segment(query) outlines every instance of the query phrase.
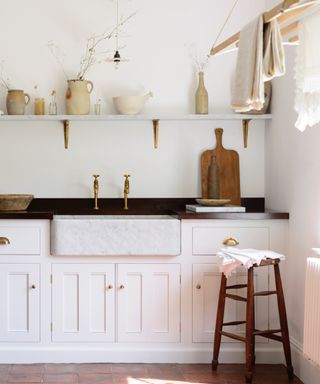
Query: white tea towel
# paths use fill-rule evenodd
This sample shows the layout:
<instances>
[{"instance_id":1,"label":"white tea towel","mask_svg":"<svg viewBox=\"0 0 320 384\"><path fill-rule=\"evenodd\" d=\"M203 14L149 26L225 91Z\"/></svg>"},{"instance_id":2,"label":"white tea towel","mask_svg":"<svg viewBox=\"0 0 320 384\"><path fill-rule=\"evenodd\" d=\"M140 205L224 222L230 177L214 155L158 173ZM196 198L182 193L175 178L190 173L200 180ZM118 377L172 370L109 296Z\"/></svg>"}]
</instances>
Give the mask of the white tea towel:
<instances>
[{"instance_id":1,"label":"white tea towel","mask_svg":"<svg viewBox=\"0 0 320 384\"><path fill-rule=\"evenodd\" d=\"M251 267L255 264L261 265L260 264L262 260L271 259L277 259L284 260L285 256L281 254L268 250L244 249L240 249L232 247L228 247L226 248L222 248L217 254L221 259L220 271L224 273L226 277L229 277L234 270L240 265L242 265L249 269Z\"/></svg>"},{"instance_id":2,"label":"white tea towel","mask_svg":"<svg viewBox=\"0 0 320 384\"><path fill-rule=\"evenodd\" d=\"M298 118L295 125L300 131L304 131L307 126L312 126L320 122L320 51L319 46L320 24L320 12L307 17L300 21L299 26L299 37L300 43L297 49L297 53L295 67L296 89L295 109L298 114Z\"/></svg>"},{"instance_id":3,"label":"white tea towel","mask_svg":"<svg viewBox=\"0 0 320 384\"><path fill-rule=\"evenodd\" d=\"M263 71L263 17L259 16L241 30L240 35L239 47L237 59L236 70L232 85L231 98L231 104L233 109L237 112L244 112L252 110L252 109L259 110L263 107L264 101L264 84L262 75Z\"/></svg>"},{"instance_id":4,"label":"white tea towel","mask_svg":"<svg viewBox=\"0 0 320 384\"><path fill-rule=\"evenodd\" d=\"M264 42L263 65L263 73L264 81L268 81L276 77L281 76L285 74L285 56L282 39L281 33L278 22L275 20L273 20L266 25L264 32Z\"/></svg>"}]
</instances>

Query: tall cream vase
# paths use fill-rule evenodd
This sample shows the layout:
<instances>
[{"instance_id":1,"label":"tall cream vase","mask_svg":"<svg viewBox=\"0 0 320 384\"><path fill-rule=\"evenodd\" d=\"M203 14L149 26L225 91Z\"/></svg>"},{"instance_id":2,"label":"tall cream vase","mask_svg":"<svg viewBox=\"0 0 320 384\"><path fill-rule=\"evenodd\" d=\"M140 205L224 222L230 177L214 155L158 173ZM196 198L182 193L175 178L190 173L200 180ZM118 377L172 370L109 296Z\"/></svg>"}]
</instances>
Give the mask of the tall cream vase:
<instances>
[{"instance_id":1,"label":"tall cream vase","mask_svg":"<svg viewBox=\"0 0 320 384\"><path fill-rule=\"evenodd\" d=\"M68 80L67 82L68 86L66 94L66 113L70 115L86 115L90 113L90 94L93 89L93 85L92 81L75 79L73 80Z\"/></svg>"},{"instance_id":2,"label":"tall cream vase","mask_svg":"<svg viewBox=\"0 0 320 384\"><path fill-rule=\"evenodd\" d=\"M199 82L197 90L195 96L195 113L198 114L208 114L208 93L205 87L204 82L204 72L199 72Z\"/></svg>"}]
</instances>

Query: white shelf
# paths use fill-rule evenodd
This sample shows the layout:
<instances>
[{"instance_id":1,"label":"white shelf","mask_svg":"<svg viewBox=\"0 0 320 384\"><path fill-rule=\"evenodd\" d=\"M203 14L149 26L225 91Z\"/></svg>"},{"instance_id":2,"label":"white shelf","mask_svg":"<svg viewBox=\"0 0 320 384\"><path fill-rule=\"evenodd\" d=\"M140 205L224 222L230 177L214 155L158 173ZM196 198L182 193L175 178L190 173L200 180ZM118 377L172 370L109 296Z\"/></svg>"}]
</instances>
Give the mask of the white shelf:
<instances>
[{"instance_id":1,"label":"white shelf","mask_svg":"<svg viewBox=\"0 0 320 384\"><path fill-rule=\"evenodd\" d=\"M248 134L248 128L250 120L270 120L273 116L270 114L259 115L243 114L210 114L206 115L184 114L179 115L177 114L152 114L130 115L47 115L4 115L0 116L0 121L28 122L58 121L63 123L64 131L64 144L66 149L68 148L69 138L69 130L70 122L74 121L82 122L91 121L152 121L154 134L154 148L158 148L158 143L159 127L160 121L217 121L221 120L238 121L242 121L244 143L244 147L247 148Z\"/></svg>"},{"instance_id":2,"label":"white shelf","mask_svg":"<svg viewBox=\"0 0 320 384\"><path fill-rule=\"evenodd\" d=\"M182 120L186 121L191 120L193 121L198 120L250 120L268 120L272 118L271 114L258 115L244 114L210 114L206 115L186 114L179 115L177 114L152 114L130 115L115 115L109 114L111 115L3 115L0 117L0 121L64 121L68 120L69 121L143 121L162 120L173 121Z\"/></svg>"}]
</instances>

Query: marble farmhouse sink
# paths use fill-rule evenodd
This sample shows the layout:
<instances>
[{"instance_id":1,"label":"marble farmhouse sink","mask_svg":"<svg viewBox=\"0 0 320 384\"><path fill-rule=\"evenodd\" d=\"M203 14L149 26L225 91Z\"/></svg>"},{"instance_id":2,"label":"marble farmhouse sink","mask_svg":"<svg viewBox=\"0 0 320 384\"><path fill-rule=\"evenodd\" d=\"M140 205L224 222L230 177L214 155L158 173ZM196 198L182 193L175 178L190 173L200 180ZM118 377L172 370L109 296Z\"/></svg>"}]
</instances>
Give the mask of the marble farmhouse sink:
<instances>
[{"instance_id":1,"label":"marble farmhouse sink","mask_svg":"<svg viewBox=\"0 0 320 384\"><path fill-rule=\"evenodd\" d=\"M51 225L51 254L57 256L93 256L134 255L179 255L181 251L180 228L180 221L168 215L156 215L152 216L132 215L99 215L93 216L81 215L57 215L53 217Z\"/></svg>"}]
</instances>

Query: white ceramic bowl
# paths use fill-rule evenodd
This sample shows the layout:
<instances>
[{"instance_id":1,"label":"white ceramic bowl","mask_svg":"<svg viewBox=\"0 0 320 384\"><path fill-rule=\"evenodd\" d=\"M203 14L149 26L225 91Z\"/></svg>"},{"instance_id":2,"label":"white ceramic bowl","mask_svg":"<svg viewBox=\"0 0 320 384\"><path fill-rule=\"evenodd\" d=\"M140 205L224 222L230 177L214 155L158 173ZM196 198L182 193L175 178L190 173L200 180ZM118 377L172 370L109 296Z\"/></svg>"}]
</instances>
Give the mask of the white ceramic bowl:
<instances>
[{"instance_id":1,"label":"white ceramic bowl","mask_svg":"<svg viewBox=\"0 0 320 384\"><path fill-rule=\"evenodd\" d=\"M135 96L123 96L113 97L113 102L116 109L118 113L126 115L132 115L140 113L143 108L145 103L149 98L153 96L152 91L147 94L142 96L137 95Z\"/></svg>"}]
</instances>

